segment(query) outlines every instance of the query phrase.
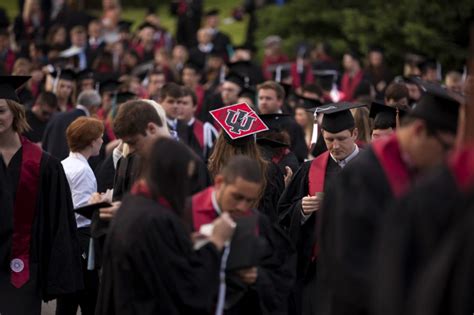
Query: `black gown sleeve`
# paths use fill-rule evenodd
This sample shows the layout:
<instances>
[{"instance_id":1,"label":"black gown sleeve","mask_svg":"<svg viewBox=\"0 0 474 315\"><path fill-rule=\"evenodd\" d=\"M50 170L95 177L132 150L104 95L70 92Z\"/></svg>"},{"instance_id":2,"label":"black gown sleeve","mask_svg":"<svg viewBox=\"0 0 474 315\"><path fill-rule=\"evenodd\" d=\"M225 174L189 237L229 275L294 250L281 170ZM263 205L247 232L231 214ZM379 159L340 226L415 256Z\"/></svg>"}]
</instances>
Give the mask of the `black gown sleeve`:
<instances>
[{"instance_id":1,"label":"black gown sleeve","mask_svg":"<svg viewBox=\"0 0 474 315\"><path fill-rule=\"evenodd\" d=\"M44 152L42 162L42 169L39 199L39 226L38 249L40 253L40 271L42 295L44 301L50 300L60 295L75 292L83 288L81 261L81 252L77 235L76 221L74 215L70 189L61 163Z\"/></svg>"},{"instance_id":2,"label":"black gown sleeve","mask_svg":"<svg viewBox=\"0 0 474 315\"><path fill-rule=\"evenodd\" d=\"M267 165L266 184L264 192L259 204L258 209L268 217L272 223L278 223L278 214L277 209L278 205L278 201L284 189L284 177L277 165L270 161Z\"/></svg>"}]
</instances>

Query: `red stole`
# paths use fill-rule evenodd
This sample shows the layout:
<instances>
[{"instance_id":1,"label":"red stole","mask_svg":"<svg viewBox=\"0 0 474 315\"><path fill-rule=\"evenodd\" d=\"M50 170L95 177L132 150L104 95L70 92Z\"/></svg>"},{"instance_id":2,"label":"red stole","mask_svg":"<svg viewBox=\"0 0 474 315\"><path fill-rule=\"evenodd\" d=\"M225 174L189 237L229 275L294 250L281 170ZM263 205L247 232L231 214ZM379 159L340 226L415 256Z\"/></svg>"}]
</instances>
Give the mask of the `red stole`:
<instances>
[{"instance_id":1,"label":"red stole","mask_svg":"<svg viewBox=\"0 0 474 315\"><path fill-rule=\"evenodd\" d=\"M308 183L308 191L311 196L315 196L317 192L323 192L324 188L325 178L328 161L330 156L329 151L326 151L311 161L311 165L309 170Z\"/></svg>"},{"instance_id":2,"label":"red stole","mask_svg":"<svg viewBox=\"0 0 474 315\"><path fill-rule=\"evenodd\" d=\"M455 179L457 184L461 191L466 192L473 187L474 181L474 146L470 146L469 148L460 150L453 154L450 159L448 165Z\"/></svg>"},{"instance_id":3,"label":"red stole","mask_svg":"<svg viewBox=\"0 0 474 315\"><path fill-rule=\"evenodd\" d=\"M372 146L374 153L382 168L385 174L394 196L398 198L402 196L409 186L411 181L411 177L405 164L401 157L401 153L396 135L373 142Z\"/></svg>"},{"instance_id":4,"label":"red stole","mask_svg":"<svg viewBox=\"0 0 474 315\"><path fill-rule=\"evenodd\" d=\"M196 119L195 120L193 124L193 132L198 142L201 149L201 151L204 147L204 131L203 124L200 120Z\"/></svg>"},{"instance_id":5,"label":"red stole","mask_svg":"<svg viewBox=\"0 0 474 315\"><path fill-rule=\"evenodd\" d=\"M200 114L201 114L202 110L205 93L205 91L202 85L197 85L195 89L194 89L197 99L197 106L195 114L197 118Z\"/></svg>"},{"instance_id":6,"label":"red stole","mask_svg":"<svg viewBox=\"0 0 474 315\"><path fill-rule=\"evenodd\" d=\"M353 101L354 99L353 98L355 90L362 80L364 74L362 70L359 71L359 72L354 75L354 77L350 77L347 73L343 75L341 82L341 90L345 95L345 96L344 100L349 101Z\"/></svg>"},{"instance_id":7,"label":"red stole","mask_svg":"<svg viewBox=\"0 0 474 315\"><path fill-rule=\"evenodd\" d=\"M42 150L36 145L32 143L25 138L21 136L22 152L22 160L18 185L16 192L13 219L13 229L11 259L10 265L11 271L11 284L17 288L21 287L29 280L30 274L30 268L29 264L30 254L30 243L33 223L37 207L37 200L40 177L40 167L42 155Z\"/></svg>"},{"instance_id":8,"label":"red stole","mask_svg":"<svg viewBox=\"0 0 474 315\"><path fill-rule=\"evenodd\" d=\"M200 192L192 196L192 213L193 227L195 231L199 231L199 230L202 225L212 223L213 220L216 219L218 215L212 204L212 194L215 188L211 186Z\"/></svg>"},{"instance_id":9,"label":"red stole","mask_svg":"<svg viewBox=\"0 0 474 315\"><path fill-rule=\"evenodd\" d=\"M308 181L308 191L311 196L315 196L317 192L323 192L324 189L326 170L330 155L329 151L326 151L311 161L311 165L309 170ZM311 261L314 261L318 257L320 249L319 243L315 242L312 250Z\"/></svg>"},{"instance_id":10,"label":"red stole","mask_svg":"<svg viewBox=\"0 0 474 315\"><path fill-rule=\"evenodd\" d=\"M293 88L296 89L302 86L301 77L299 72L298 74L297 63L298 62L294 62L291 66L290 72L291 70L292 84ZM304 85L313 83L314 82L314 78L311 66L307 65L308 66L303 66Z\"/></svg>"}]
</instances>

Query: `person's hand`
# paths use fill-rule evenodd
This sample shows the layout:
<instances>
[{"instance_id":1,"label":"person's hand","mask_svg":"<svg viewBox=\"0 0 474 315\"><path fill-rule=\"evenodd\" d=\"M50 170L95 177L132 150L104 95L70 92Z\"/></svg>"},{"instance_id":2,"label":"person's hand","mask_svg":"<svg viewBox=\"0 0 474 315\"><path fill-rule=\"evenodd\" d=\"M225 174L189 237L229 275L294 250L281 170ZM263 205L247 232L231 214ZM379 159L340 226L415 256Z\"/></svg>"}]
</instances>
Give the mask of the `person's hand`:
<instances>
[{"instance_id":1,"label":"person's hand","mask_svg":"<svg viewBox=\"0 0 474 315\"><path fill-rule=\"evenodd\" d=\"M228 213L223 213L220 217L213 221L213 228L212 233L210 237L210 241L214 243L219 250L223 248L226 242L231 240L236 226L236 223L232 219Z\"/></svg>"},{"instance_id":2,"label":"person's hand","mask_svg":"<svg viewBox=\"0 0 474 315\"><path fill-rule=\"evenodd\" d=\"M101 220L105 220L108 221L112 220L121 204L120 200L112 203L112 207L102 208L100 208L99 212L99 216Z\"/></svg>"},{"instance_id":3,"label":"person's hand","mask_svg":"<svg viewBox=\"0 0 474 315\"><path fill-rule=\"evenodd\" d=\"M101 194L97 192L96 192L92 194L88 202L90 204L98 203L102 201L102 194Z\"/></svg>"},{"instance_id":4,"label":"person's hand","mask_svg":"<svg viewBox=\"0 0 474 315\"><path fill-rule=\"evenodd\" d=\"M285 166L286 175L285 173L284 178L285 187L287 187L289 184L293 176L293 172L291 168L287 166Z\"/></svg>"},{"instance_id":5,"label":"person's hand","mask_svg":"<svg viewBox=\"0 0 474 315\"><path fill-rule=\"evenodd\" d=\"M258 275L257 267L249 267L251 268L242 269L237 271L237 273L240 278L245 284L250 285L254 284L256 282Z\"/></svg>"},{"instance_id":6,"label":"person's hand","mask_svg":"<svg viewBox=\"0 0 474 315\"><path fill-rule=\"evenodd\" d=\"M312 213L320 210L322 202L322 200L316 196L308 196L302 198L302 208L303 212L305 215L309 215Z\"/></svg>"}]
</instances>

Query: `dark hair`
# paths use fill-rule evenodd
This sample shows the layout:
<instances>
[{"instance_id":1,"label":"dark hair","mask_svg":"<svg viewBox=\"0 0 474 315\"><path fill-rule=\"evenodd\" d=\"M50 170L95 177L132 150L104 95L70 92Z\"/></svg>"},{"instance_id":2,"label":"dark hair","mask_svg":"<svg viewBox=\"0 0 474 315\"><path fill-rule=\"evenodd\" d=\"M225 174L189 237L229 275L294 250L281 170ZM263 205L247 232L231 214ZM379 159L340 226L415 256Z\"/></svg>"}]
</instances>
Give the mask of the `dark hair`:
<instances>
[{"instance_id":1,"label":"dark hair","mask_svg":"<svg viewBox=\"0 0 474 315\"><path fill-rule=\"evenodd\" d=\"M241 155L236 155L230 159L226 165L221 169L220 173L224 178L226 183L232 183L239 177L246 181L260 184L264 181L262 177L261 169L259 163L255 160L247 156Z\"/></svg>"},{"instance_id":2,"label":"dark hair","mask_svg":"<svg viewBox=\"0 0 474 315\"><path fill-rule=\"evenodd\" d=\"M89 146L95 140L101 137L104 131L104 126L103 122L97 119L89 117L80 117L73 121L69 126L66 131L66 136L68 145L71 152L79 152L83 150Z\"/></svg>"},{"instance_id":3,"label":"dark hair","mask_svg":"<svg viewBox=\"0 0 474 315\"><path fill-rule=\"evenodd\" d=\"M377 115L374 120L374 123L373 130L382 129L388 129L390 128L395 129L396 127L396 120L392 119L394 118L386 115Z\"/></svg>"},{"instance_id":4,"label":"dark hair","mask_svg":"<svg viewBox=\"0 0 474 315\"><path fill-rule=\"evenodd\" d=\"M362 80L356 88L354 92L354 99L356 99L359 97L363 96L367 96L371 95L371 83L367 80Z\"/></svg>"},{"instance_id":5,"label":"dark hair","mask_svg":"<svg viewBox=\"0 0 474 315\"><path fill-rule=\"evenodd\" d=\"M265 81L257 86L257 91L259 91L262 89L270 89L275 91L277 98L277 99L281 100L285 98L285 91L283 87L278 83L274 81Z\"/></svg>"},{"instance_id":6,"label":"dark hair","mask_svg":"<svg viewBox=\"0 0 474 315\"><path fill-rule=\"evenodd\" d=\"M123 104L119 107L117 115L114 120L113 125L114 133L120 138L127 136L134 136L138 134L146 135L147 124L151 122L156 124L157 126L162 127L163 123L155 108L150 104L141 100L132 100Z\"/></svg>"},{"instance_id":7,"label":"dark hair","mask_svg":"<svg viewBox=\"0 0 474 315\"><path fill-rule=\"evenodd\" d=\"M404 83L392 83L386 88L385 93L384 97L388 100L392 99L396 102L400 102L399 101L404 98L409 98L409 93L408 89Z\"/></svg>"},{"instance_id":8,"label":"dark hair","mask_svg":"<svg viewBox=\"0 0 474 315\"><path fill-rule=\"evenodd\" d=\"M173 82L171 82L164 85L161 90L160 99L163 100L167 98L168 97L179 98L182 96L181 87L177 84Z\"/></svg>"},{"instance_id":9,"label":"dark hair","mask_svg":"<svg viewBox=\"0 0 474 315\"><path fill-rule=\"evenodd\" d=\"M312 84L305 84L307 85L303 86L303 90L304 92L308 92L313 93L321 97L324 95L324 92L320 85L319 85L315 83L310 83Z\"/></svg>"},{"instance_id":10,"label":"dark hair","mask_svg":"<svg viewBox=\"0 0 474 315\"><path fill-rule=\"evenodd\" d=\"M185 199L188 195L190 188L190 177L188 173L190 162L194 161L194 154L182 143L169 138L159 138L152 146L147 161L152 161L152 163L145 162L145 178L150 189L151 193L154 198L161 197L165 198L170 204L173 210L181 217L184 211Z\"/></svg>"},{"instance_id":11,"label":"dark hair","mask_svg":"<svg viewBox=\"0 0 474 315\"><path fill-rule=\"evenodd\" d=\"M42 91L44 92L41 92L37 99L36 103L42 105L46 105L51 108L57 109L58 108L58 104L56 95L54 93L46 91Z\"/></svg>"},{"instance_id":12,"label":"dark hair","mask_svg":"<svg viewBox=\"0 0 474 315\"><path fill-rule=\"evenodd\" d=\"M197 97L195 93L191 88L183 86L181 92L181 97L190 96L191 96L193 104L193 107L197 106L197 101L198 103Z\"/></svg>"}]
</instances>

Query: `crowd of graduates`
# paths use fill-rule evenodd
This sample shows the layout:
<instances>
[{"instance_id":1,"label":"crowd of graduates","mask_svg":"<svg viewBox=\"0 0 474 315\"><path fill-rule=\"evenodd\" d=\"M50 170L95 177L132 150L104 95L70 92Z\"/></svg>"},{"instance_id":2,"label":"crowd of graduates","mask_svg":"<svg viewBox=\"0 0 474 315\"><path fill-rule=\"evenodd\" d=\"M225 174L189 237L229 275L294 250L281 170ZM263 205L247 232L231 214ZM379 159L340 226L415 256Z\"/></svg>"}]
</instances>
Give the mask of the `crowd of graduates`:
<instances>
[{"instance_id":1,"label":"crowd of graduates","mask_svg":"<svg viewBox=\"0 0 474 315\"><path fill-rule=\"evenodd\" d=\"M394 67L384 56L383 47L371 47L365 56L351 49L338 60L327 43L298 45L294 60L282 53L282 38L271 34L261 44L265 52L261 64L255 60L257 49L250 31L244 45L235 46L229 36L219 31L219 10L202 11L202 1L172 1L170 8L177 21L176 37L161 26L159 17L151 8L136 29L121 18L123 9L116 0L103 0L101 17L92 17L63 2L25 0L20 15L12 22L0 17L0 314L41 314L41 303L56 300L56 314L135 314L375 314L473 314L474 275L472 195L474 182L473 82L468 69L468 56L463 70L444 70L434 57L407 54L401 73L392 74Z\"/></svg>"}]
</instances>

